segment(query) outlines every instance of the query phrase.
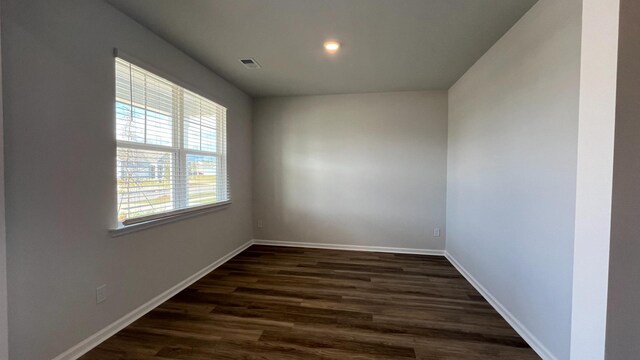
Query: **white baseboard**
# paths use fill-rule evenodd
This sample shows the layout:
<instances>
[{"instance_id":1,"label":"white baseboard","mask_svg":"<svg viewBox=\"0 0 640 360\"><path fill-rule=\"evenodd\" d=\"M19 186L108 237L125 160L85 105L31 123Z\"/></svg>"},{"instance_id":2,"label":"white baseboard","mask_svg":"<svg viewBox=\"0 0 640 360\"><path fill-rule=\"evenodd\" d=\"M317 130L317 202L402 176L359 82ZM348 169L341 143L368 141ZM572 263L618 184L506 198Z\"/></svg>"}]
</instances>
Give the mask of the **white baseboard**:
<instances>
[{"instance_id":1,"label":"white baseboard","mask_svg":"<svg viewBox=\"0 0 640 360\"><path fill-rule=\"evenodd\" d=\"M496 310L541 357L546 360L558 360L555 356L530 332L458 262L448 253L443 250L418 249L338 244L327 244L253 239L227 254L139 307L56 357L52 360L75 360L121 330L209 273L252 245L262 245L309 248L379 252L441 256L445 256L453 265L480 293Z\"/></svg>"},{"instance_id":2,"label":"white baseboard","mask_svg":"<svg viewBox=\"0 0 640 360\"><path fill-rule=\"evenodd\" d=\"M235 256L253 244L251 240L187 278L124 316L56 357L52 360L75 360L89 351L130 324L186 288Z\"/></svg>"},{"instance_id":3,"label":"white baseboard","mask_svg":"<svg viewBox=\"0 0 640 360\"><path fill-rule=\"evenodd\" d=\"M318 243L282 241L254 239L253 243L257 245L279 246L290 247L313 248L323 249L346 250L376 252L398 253L403 254L412 254L427 255L444 256L444 250L419 249L405 248L386 247L372 246L352 245Z\"/></svg>"},{"instance_id":4,"label":"white baseboard","mask_svg":"<svg viewBox=\"0 0 640 360\"><path fill-rule=\"evenodd\" d=\"M557 358L512 314L480 283L448 252L445 252L445 256L449 261L475 288L509 324L531 347L543 360L557 360Z\"/></svg>"}]
</instances>

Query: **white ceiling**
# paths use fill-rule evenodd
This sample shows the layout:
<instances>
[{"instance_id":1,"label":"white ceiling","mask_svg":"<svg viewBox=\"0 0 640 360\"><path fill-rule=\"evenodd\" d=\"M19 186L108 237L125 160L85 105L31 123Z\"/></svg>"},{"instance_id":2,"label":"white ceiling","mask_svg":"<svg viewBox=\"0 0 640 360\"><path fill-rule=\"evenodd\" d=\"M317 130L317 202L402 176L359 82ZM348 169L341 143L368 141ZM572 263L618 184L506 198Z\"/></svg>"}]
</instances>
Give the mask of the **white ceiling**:
<instances>
[{"instance_id":1,"label":"white ceiling","mask_svg":"<svg viewBox=\"0 0 640 360\"><path fill-rule=\"evenodd\" d=\"M251 95L258 96L350 93L409 90L447 89L538 0L106 0L110 3ZM336 38L344 45L336 56L328 56L321 45L328 38ZM245 69L238 59L246 57L253 57L263 68L256 70Z\"/></svg>"}]
</instances>

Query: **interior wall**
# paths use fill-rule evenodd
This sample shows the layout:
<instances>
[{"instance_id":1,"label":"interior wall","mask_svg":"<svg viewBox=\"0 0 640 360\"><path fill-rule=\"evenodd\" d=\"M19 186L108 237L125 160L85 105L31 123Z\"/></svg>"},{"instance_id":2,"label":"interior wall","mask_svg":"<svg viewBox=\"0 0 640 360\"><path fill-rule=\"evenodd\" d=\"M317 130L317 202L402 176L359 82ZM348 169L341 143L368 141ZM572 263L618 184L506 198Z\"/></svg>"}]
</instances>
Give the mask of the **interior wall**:
<instances>
[{"instance_id":1,"label":"interior wall","mask_svg":"<svg viewBox=\"0 0 640 360\"><path fill-rule=\"evenodd\" d=\"M581 0L540 0L512 29L489 50L449 91L448 176L447 199L447 252L458 262L500 303L519 325L534 348L548 358L567 359L570 351L573 245L576 180L580 70Z\"/></svg>"},{"instance_id":2,"label":"interior wall","mask_svg":"<svg viewBox=\"0 0 640 360\"><path fill-rule=\"evenodd\" d=\"M619 13L619 0L583 0L582 24L581 62L576 203L573 277L571 349L571 360L599 360L605 357L605 342L610 241L611 235L611 216L616 95Z\"/></svg>"},{"instance_id":3,"label":"interior wall","mask_svg":"<svg viewBox=\"0 0 640 360\"><path fill-rule=\"evenodd\" d=\"M3 122L2 75L0 70L0 359L8 359L8 334L7 301L6 257L5 205L4 170L4 126ZM2 65L2 56L0 53L0 69ZM1 29L0 31L0 45L1 43ZM0 13L0 24L1 22L1 11Z\"/></svg>"},{"instance_id":4,"label":"interior wall","mask_svg":"<svg viewBox=\"0 0 640 360\"><path fill-rule=\"evenodd\" d=\"M444 249L446 173L447 93L429 91L316 96L263 98L254 101L254 220L262 222L262 228L255 228L255 238L268 240L440 250ZM440 228L440 237L434 237L434 228Z\"/></svg>"},{"instance_id":5,"label":"interior wall","mask_svg":"<svg viewBox=\"0 0 640 360\"><path fill-rule=\"evenodd\" d=\"M637 309L640 302L640 240L640 123L638 119L640 112L640 64L637 60L640 56L640 3L636 0L620 0L620 20L616 120L613 182L612 223L611 235L609 284L606 344L606 358L612 360L636 359L640 353L640 314Z\"/></svg>"},{"instance_id":6,"label":"interior wall","mask_svg":"<svg viewBox=\"0 0 640 360\"><path fill-rule=\"evenodd\" d=\"M4 85L6 204L9 305L9 341L12 359L50 359L63 352L251 239L251 101L248 96L101 0L2 0L2 42ZM179 79L228 108L228 156L233 205L224 210L114 238L108 232L116 216L115 185L114 65L113 48L117 48ZM96 305L96 287L107 284L107 300Z\"/></svg>"}]
</instances>

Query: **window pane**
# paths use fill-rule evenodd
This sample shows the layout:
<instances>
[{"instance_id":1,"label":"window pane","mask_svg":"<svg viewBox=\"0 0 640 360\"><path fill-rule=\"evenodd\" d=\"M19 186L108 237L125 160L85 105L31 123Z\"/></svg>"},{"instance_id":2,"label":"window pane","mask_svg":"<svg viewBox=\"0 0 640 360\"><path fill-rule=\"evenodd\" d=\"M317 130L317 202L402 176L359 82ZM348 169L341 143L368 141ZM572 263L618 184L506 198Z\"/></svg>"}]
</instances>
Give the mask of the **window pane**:
<instances>
[{"instance_id":1,"label":"window pane","mask_svg":"<svg viewBox=\"0 0 640 360\"><path fill-rule=\"evenodd\" d=\"M202 121L202 125L207 127L214 128L217 126L218 111L219 109L212 107L211 102L207 104L205 100L202 107L202 115L201 119Z\"/></svg>"},{"instance_id":2,"label":"window pane","mask_svg":"<svg viewBox=\"0 0 640 360\"><path fill-rule=\"evenodd\" d=\"M195 206L207 204L222 200L217 198L216 189L216 176L217 160L215 156L211 156L188 154L186 158L187 172L187 202L188 206Z\"/></svg>"},{"instance_id":3,"label":"window pane","mask_svg":"<svg viewBox=\"0 0 640 360\"><path fill-rule=\"evenodd\" d=\"M146 143L149 144L171 146L173 141L172 126L173 121L171 117L163 114L147 110L146 114L147 118L146 127Z\"/></svg>"},{"instance_id":4,"label":"window pane","mask_svg":"<svg viewBox=\"0 0 640 360\"><path fill-rule=\"evenodd\" d=\"M200 125L189 121L184 121L184 148L192 150L200 150Z\"/></svg>"},{"instance_id":5,"label":"window pane","mask_svg":"<svg viewBox=\"0 0 640 360\"><path fill-rule=\"evenodd\" d=\"M167 152L133 149L119 147L117 151L117 172L118 216L119 221L173 210L173 190L174 166L173 153Z\"/></svg>"},{"instance_id":6,"label":"window pane","mask_svg":"<svg viewBox=\"0 0 640 360\"><path fill-rule=\"evenodd\" d=\"M201 130L201 151L216 152L216 132L214 129L203 126Z\"/></svg>"},{"instance_id":7,"label":"window pane","mask_svg":"<svg viewBox=\"0 0 640 360\"><path fill-rule=\"evenodd\" d=\"M188 91L184 91L183 119L184 133L184 145L185 149L205 151L208 152L216 152L217 121L219 116L220 108L216 104Z\"/></svg>"},{"instance_id":8,"label":"window pane","mask_svg":"<svg viewBox=\"0 0 640 360\"><path fill-rule=\"evenodd\" d=\"M129 103L131 99L131 81L130 64L116 58L116 101L125 102Z\"/></svg>"},{"instance_id":9,"label":"window pane","mask_svg":"<svg viewBox=\"0 0 640 360\"><path fill-rule=\"evenodd\" d=\"M145 110L146 108L146 143L149 144L171 146L173 141L173 86L157 79L149 75L145 75L146 87Z\"/></svg>"},{"instance_id":10,"label":"window pane","mask_svg":"<svg viewBox=\"0 0 640 360\"><path fill-rule=\"evenodd\" d=\"M145 137L145 131L144 110L119 102L116 102L116 128L117 140L121 140L133 142L144 143Z\"/></svg>"},{"instance_id":11,"label":"window pane","mask_svg":"<svg viewBox=\"0 0 640 360\"><path fill-rule=\"evenodd\" d=\"M116 63L116 133L117 139L136 143L169 146L173 146L174 123L173 119L174 109L174 84L118 59Z\"/></svg>"},{"instance_id":12,"label":"window pane","mask_svg":"<svg viewBox=\"0 0 640 360\"><path fill-rule=\"evenodd\" d=\"M185 149L197 150L201 150L201 140L200 136L201 120L201 100L194 94L184 90L183 97L183 113L184 135L184 145Z\"/></svg>"}]
</instances>

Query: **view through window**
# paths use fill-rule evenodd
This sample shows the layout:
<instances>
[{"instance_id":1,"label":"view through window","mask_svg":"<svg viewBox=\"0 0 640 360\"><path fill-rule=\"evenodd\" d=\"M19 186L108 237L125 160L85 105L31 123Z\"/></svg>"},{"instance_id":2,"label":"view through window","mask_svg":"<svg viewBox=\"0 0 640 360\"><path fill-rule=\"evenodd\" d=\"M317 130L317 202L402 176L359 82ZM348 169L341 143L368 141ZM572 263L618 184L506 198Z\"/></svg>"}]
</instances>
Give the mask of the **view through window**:
<instances>
[{"instance_id":1,"label":"view through window","mask_svg":"<svg viewBox=\"0 0 640 360\"><path fill-rule=\"evenodd\" d=\"M190 209L230 201L227 180L226 137L226 108L122 59L116 57L116 99L115 103L117 154L117 211L118 221L125 225L171 215Z\"/></svg>"}]
</instances>

